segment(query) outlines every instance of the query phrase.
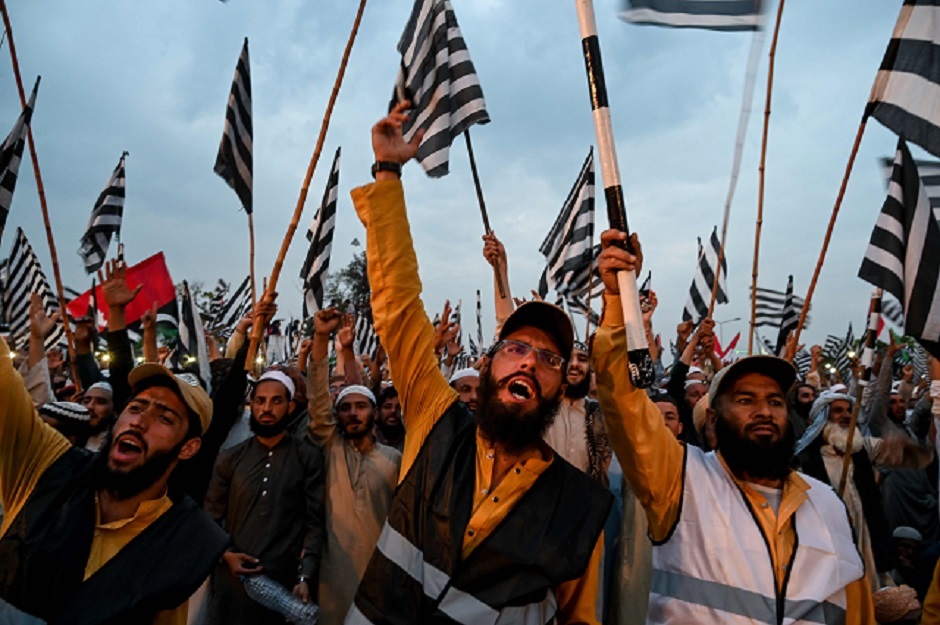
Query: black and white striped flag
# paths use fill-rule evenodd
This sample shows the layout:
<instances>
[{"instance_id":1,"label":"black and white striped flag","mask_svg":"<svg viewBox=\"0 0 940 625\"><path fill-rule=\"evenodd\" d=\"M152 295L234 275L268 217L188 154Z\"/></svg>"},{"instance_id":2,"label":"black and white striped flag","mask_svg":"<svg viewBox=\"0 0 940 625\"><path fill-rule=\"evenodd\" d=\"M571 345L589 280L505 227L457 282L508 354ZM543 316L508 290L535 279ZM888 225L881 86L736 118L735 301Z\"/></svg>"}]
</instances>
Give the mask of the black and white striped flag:
<instances>
[{"instance_id":1,"label":"black and white striped flag","mask_svg":"<svg viewBox=\"0 0 940 625\"><path fill-rule=\"evenodd\" d=\"M477 337L478 357L483 355L485 347L482 320L482 313L481 294L480 290L476 290L476 306L477 328Z\"/></svg>"},{"instance_id":2,"label":"black and white striped flag","mask_svg":"<svg viewBox=\"0 0 940 625\"><path fill-rule=\"evenodd\" d=\"M245 280L241 283L237 289L226 298L211 303L210 310L212 317L210 328L213 332L217 332L222 336L226 338L230 337L239 320L251 309L250 277L246 276Z\"/></svg>"},{"instance_id":3,"label":"black and white striped flag","mask_svg":"<svg viewBox=\"0 0 940 625\"><path fill-rule=\"evenodd\" d=\"M866 113L906 140L914 142L933 154L940 157L940 108L936 105L940 97L940 7L936 0L904 0L893 34L873 85Z\"/></svg>"},{"instance_id":4,"label":"black and white striped flag","mask_svg":"<svg viewBox=\"0 0 940 625\"><path fill-rule=\"evenodd\" d=\"M698 260L696 271L690 288L689 297L682 313L682 320L691 320L697 324L708 314L708 309L715 278L715 271L718 266L720 243L716 226L713 230L708 245L704 246ZM728 302L726 281L727 271L726 254L722 258L716 303L723 304Z\"/></svg>"},{"instance_id":5,"label":"black and white striped flag","mask_svg":"<svg viewBox=\"0 0 940 625\"><path fill-rule=\"evenodd\" d=\"M0 234L2 234L11 207L13 194L18 175L18 171L24 150L31 118L35 105L35 101L40 80L37 78L26 107L21 113L10 132L0 147Z\"/></svg>"},{"instance_id":6,"label":"black and white striped flag","mask_svg":"<svg viewBox=\"0 0 940 625\"><path fill-rule=\"evenodd\" d=\"M593 149L591 149L583 164L575 183L568 195L556 220L539 249L546 259L547 265L540 278L538 291L543 300L550 290L556 291L560 300L587 290L593 265L594 199L594 186Z\"/></svg>"},{"instance_id":7,"label":"black and white striped flag","mask_svg":"<svg viewBox=\"0 0 940 625\"><path fill-rule=\"evenodd\" d=\"M180 308L179 339L179 345L178 352L180 368L196 373L201 380L203 387L211 392L211 371L208 356L208 350L205 337L205 333L199 310L190 292L188 283L184 280L182 296L179 301Z\"/></svg>"},{"instance_id":8,"label":"black and white striped flag","mask_svg":"<svg viewBox=\"0 0 940 625\"><path fill-rule=\"evenodd\" d=\"M636 24L665 26L681 28L698 28L723 31L744 31L762 28L764 21L763 9L761 0L625 0L620 16L624 20Z\"/></svg>"},{"instance_id":9,"label":"black and white striped flag","mask_svg":"<svg viewBox=\"0 0 940 625\"><path fill-rule=\"evenodd\" d=\"M250 71L249 63L248 40L246 36L239 58L227 106L225 124L214 170L220 176L234 189L246 212L252 214L253 152L253 138Z\"/></svg>"},{"instance_id":10,"label":"black and white striped flag","mask_svg":"<svg viewBox=\"0 0 940 625\"><path fill-rule=\"evenodd\" d=\"M113 234L119 241L125 197L125 159L128 153L124 151L103 191L100 194L93 208L86 231L81 240L79 254L83 259L86 273L93 274L103 265Z\"/></svg>"},{"instance_id":11,"label":"black and white striped flag","mask_svg":"<svg viewBox=\"0 0 940 625\"><path fill-rule=\"evenodd\" d=\"M797 352L794 358L793 363L797 370L798 374L801 379L804 379L810 368L812 357L810 352L804 348Z\"/></svg>"},{"instance_id":12,"label":"black and white striped flag","mask_svg":"<svg viewBox=\"0 0 940 625\"><path fill-rule=\"evenodd\" d=\"M828 336L823 347L823 356L832 360L834 366L839 372L842 378L843 382L847 383L852 375L850 358L849 353L854 350L856 341L851 323L850 322L846 336L843 338L832 335Z\"/></svg>"},{"instance_id":13,"label":"black and white striped flag","mask_svg":"<svg viewBox=\"0 0 940 625\"><path fill-rule=\"evenodd\" d=\"M412 103L413 111L403 130L405 140L409 142L420 128L426 131L415 157L430 177L441 177L448 173L449 150L452 140L474 124L484 124L490 121L479 81L449 0L416 0L397 48L402 57L394 95L396 101L408 100Z\"/></svg>"},{"instance_id":14,"label":"black and white striped flag","mask_svg":"<svg viewBox=\"0 0 940 625\"><path fill-rule=\"evenodd\" d=\"M793 293L793 277L791 274L788 279L781 319L775 353L779 356L783 355L789 333L796 329L802 308L802 303L797 303Z\"/></svg>"},{"instance_id":15,"label":"black and white striped flag","mask_svg":"<svg viewBox=\"0 0 940 625\"><path fill-rule=\"evenodd\" d=\"M576 297L571 297L566 300L568 304L570 311L577 313L588 318L590 325L596 327L600 324L600 316L592 308L588 306L587 302L584 297L574 296Z\"/></svg>"},{"instance_id":16,"label":"black and white striped flag","mask_svg":"<svg viewBox=\"0 0 940 625\"><path fill-rule=\"evenodd\" d=\"M375 332L371 317L371 311L365 311L357 312L354 328L354 345L357 355L365 354L374 359L378 355L379 339Z\"/></svg>"},{"instance_id":17,"label":"black and white striped flag","mask_svg":"<svg viewBox=\"0 0 940 625\"><path fill-rule=\"evenodd\" d=\"M902 334L904 326L904 314L902 305L897 300L884 298L882 302L882 312L881 317L886 323L890 324L897 333Z\"/></svg>"},{"instance_id":18,"label":"black and white striped flag","mask_svg":"<svg viewBox=\"0 0 940 625\"><path fill-rule=\"evenodd\" d=\"M23 230L18 227L13 248L7 266L7 277L2 295L3 303L2 307L9 327L10 343L17 350L25 349L28 343L30 328L29 310L31 293L36 293L40 295L45 313L50 316L59 309L58 302L42 270L40 263ZM45 348L49 349L59 344L64 338L64 328L60 320L45 341Z\"/></svg>"},{"instance_id":19,"label":"black and white striped flag","mask_svg":"<svg viewBox=\"0 0 940 625\"><path fill-rule=\"evenodd\" d=\"M780 327L783 320L787 296L785 292L758 287L756 293L755 327L765 326ZM792 299L792 308L796 310L797 319L804 304L804 299L794 295ZM808 314L803 327L809 326L812 317Z\"/></svg>"},{"instance_id":20,"label":"black and white striped flag","mask_svg":"<svg viewBox=\"0 0 940 625\"><path fill-rule=\"evenodd\" d=\"M340 155L340 147L336 151L331 171L320 207L313 219L306 236L310 244L300 275L304 285L303 315L305 319L323 308L323 298L328 274L335 223L337 204Z\"/></svg>"},{"instance_id":21,"label":"black and white striped flag","mask_svg":"<svg viewBox=\"0 0 940 625\"><path fill-rule=\"evenodd\" d=\"M940 198L929 198L917 168L903 139L899 139L896 157L887 196L877 220L858 275L864 280L894 295L904 305L904 333L916 339L935 357L940 357L940 271L937 260L937 252L940 248ZM936 186L940 181L931 178L929 186Z\"/></svg>"}]
</instances>

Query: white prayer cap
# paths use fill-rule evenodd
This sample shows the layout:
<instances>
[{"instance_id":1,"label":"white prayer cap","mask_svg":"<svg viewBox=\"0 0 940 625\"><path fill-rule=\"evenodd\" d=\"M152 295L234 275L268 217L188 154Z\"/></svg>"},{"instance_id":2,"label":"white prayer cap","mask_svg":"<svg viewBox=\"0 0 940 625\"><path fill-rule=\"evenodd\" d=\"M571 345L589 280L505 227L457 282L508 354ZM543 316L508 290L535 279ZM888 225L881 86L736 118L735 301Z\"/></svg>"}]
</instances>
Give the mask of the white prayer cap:
<instances>
[{"instance_id":1,"label":"white prayer cap","mask_svg":"<svg viewBox=\"0 0 940 625\"><path fill-rule=\"evenodd\" d=\"M89 386L86 390L86 392L94 389L98 389L103 390L109 393L113 394L113 390L110 382L100 381Z\"/></svg>"},{"instance_id":2,"label":"white prayer cap","mask_svg":"<svg viewBox=\"0 0 940 625\"><path fill-rule=\"evenodd\" d=\"M707 386L705 380L693 379L687 379L684 383L684 388L688 389L690 387L697 384Z\"/></svg>"},{"instance_id":3,"label":"white prayer cap","mask_svg":"<svg viewBox=\"0 0 940 625\"><path fill-rule=\"evenodd\" d=\"M923 542L923 536L917 529L907 526L899 526L893 531L892 537L898 539L907 539L919 542Z\"/></svg>"},{"instance_id":4,"label":"white prayer cap","mask_svg":"<svg viewBox=\"0 0 940 625\"><path fill-rule=\"evenodd\" d=\"M338 395L334 405L338 407L346 396L353 394L359 394L364 396L370 400L374 407L378 404L372 391L367 387L360 385L352 385L344 388Z\"/></svg>"},{"instance_id":5,"label":"white prayer cap","mask_svg":"<svg viewBox=\"0 0 940 625\"><path fill-rule=\"evenodd\" d=\"M294 383L289 376L282 371L273 369L264 372L262 376L255 383L256 386L264 381L276 381L284 385L288 392L288 399L293 400L296 390L295 384Z\"/></svg>"},{"instance_id":6,"label":"white prayer cap","mask_svg":"<svg viewBox=\"0 0 940 625\"><path fill-rule=\"evenodd\" d=\"M473 377L474 378L479 378L479 371L473 368L466 368L456 371L451 377L449 383L452 385L461 379Z\"/></svg>"},{"instance_id":7,"label":"white prayer cap","mask_svg":"<svg viewBox=\"0 0 940 625\"><path fill-rule=\"evenodd\" d=\"M687 375L696 374L696 373L703 374L704 374L704 371L700 368L696 366L690 366L689 370Z\"/></svg>"}]
</instances>

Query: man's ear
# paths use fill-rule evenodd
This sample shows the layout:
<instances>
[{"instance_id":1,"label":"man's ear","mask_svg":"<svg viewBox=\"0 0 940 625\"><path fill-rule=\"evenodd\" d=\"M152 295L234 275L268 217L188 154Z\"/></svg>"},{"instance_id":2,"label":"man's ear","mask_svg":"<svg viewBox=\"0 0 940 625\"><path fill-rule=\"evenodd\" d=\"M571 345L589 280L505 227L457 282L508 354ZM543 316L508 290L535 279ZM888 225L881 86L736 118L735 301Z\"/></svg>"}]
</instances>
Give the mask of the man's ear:
<instances>
[{"instance_id":1,"label":"man's ear","mask_svg":"<svg viewBox=\"0 0 940 625\"><path fill-rule=\"evenodd\" d=\"M713 425L716 423L717 414L714 409L710 408L706 408L706 423Z\"/></svg>"},{"instance_id":2,"label":"man's ear","mask_svg":"<svg viewBox=\"0 0 940 625\"><path fill-rule=\"evenodd\" d=\"M485 355L480 358L479 373L482 376L488 371L491 360L489 355Z\"/></svg>"},{"instance_id":3,"label":"man's ear","mask_svg":"<svg viewBox=\"0 0 940 625\"><path fill-rule=\"evenodd\" d=\"M178 460L187 460L195 456L201 447L201 443L202 439L199 437L195 437L184 442L177 456Z\"/></svg>"},{"instance_id":4,"label":"man's ear","mask_svg":"<svg viewBox=\"0 0 940 625\"><path fill-rule=\"evenodd\" d=\"M288 415L292 414L295 411L296 407L296 402L292 401L290 401L288 405ZM286 414L285 417L287 416Z\"/></svg>"}]
</instances>

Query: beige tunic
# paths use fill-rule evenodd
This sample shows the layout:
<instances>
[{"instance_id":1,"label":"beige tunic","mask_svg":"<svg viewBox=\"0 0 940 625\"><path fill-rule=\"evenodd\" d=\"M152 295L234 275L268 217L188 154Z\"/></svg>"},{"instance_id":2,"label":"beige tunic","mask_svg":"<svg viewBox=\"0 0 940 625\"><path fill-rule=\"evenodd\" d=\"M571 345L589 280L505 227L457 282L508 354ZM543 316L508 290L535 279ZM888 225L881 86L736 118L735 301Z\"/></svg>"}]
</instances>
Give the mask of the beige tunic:
<instances>
[{"instance_id":1,"label":"beige tunic","mask_svg":"<svg viewBox=\"0 0 940 625\"><path fill-rule=\"evenodd\" d=\"M556 418L544 435L544 440L553 450L578 469L590 474L590 460L588 452L585 403L583 399L574 400L563 398Z\"/></svg>"},{"instance_id":2,"label":"beige tunic","mask_svg":"<svg viewBox=\"0 0 940 625\"><path fill-rule=\"evenodd\" d=\"M320 624L325 625L340 625L351 604L384 524L398 479L402 455L396 450L377 442L363 454L345 441L337 428L328 388L329 361L325 359L308 367L308 393L311 419L307 434L323 451L326 470L326 542L321 560L319 586Z\"/></svg>"}]
</instances>

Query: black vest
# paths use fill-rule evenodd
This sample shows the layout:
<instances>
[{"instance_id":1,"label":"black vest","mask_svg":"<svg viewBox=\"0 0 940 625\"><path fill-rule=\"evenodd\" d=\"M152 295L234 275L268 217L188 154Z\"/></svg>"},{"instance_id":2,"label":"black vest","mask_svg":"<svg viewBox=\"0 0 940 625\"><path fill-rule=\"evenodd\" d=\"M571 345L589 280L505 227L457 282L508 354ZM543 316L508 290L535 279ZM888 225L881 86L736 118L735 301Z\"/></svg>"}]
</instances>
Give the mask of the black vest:
<instances>
[{"instance_id":1,"label":"black vest","mask_svg":"<svg viewBox=\"0 0 940 625\"><path fill-rule=\"evenodd\" d=\"M95 474L97 454L72 447L43 473L26 503L0 541L0 599L28 614L39 617L53 624L86 625L105 623L146 623L156 611L175 608L186 600L205 578L228 544L228 536L188 497L175 504L132 540L87 580L83 580L95 528Z\"/></svg>"},{"instance_id":2,"label":"black vest","mask_svg":"<svg viewBox=\"0 0 940 625\"><path fill-rule=\"evenodd\" d=\"M465 560L460 557L465 533L472 511L476 456L476 425L469 410L456 401L434 426L408 474L398 488L384 529L362 580L347 622L384 623L492 623L501 615L516 622L531 621L533 612L539 614L538 622L551 622L555 615L552 590L560 584L583 575L608 514L613 496L588 476L557 456L495 529ZM523 620L521 610L529 610Z\"/></svg>"}]
</instances>

